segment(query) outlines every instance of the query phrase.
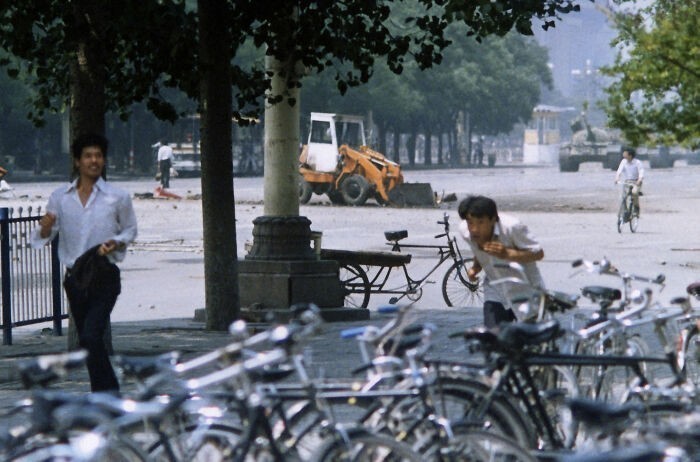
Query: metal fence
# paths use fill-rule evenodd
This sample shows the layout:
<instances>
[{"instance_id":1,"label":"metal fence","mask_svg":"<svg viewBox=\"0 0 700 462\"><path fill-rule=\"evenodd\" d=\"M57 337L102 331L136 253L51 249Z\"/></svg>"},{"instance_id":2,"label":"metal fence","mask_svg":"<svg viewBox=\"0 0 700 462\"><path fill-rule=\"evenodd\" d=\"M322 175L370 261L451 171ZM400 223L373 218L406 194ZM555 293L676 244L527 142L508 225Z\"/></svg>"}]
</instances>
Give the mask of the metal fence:
<instances>
[{"instance_id":1,"label":"metal fence","mask_svg":"<svg viewBox=\"0 0 700 462\"><path fill-rule=\"evenodd\" d=\"M0 323L3 333L3 345L12 345L12 328L20 326L53 321L53 335L62 335L62 320L68 318L66 303L61 285L63 269L59 262L57 252L57 240L53 241L50 245L40 249L35 249L30 246L31 233L41 216L41 207L33 211L31 207L14 209L0 206L0 291L2 306Z\"/></svg>"}]
</instances>

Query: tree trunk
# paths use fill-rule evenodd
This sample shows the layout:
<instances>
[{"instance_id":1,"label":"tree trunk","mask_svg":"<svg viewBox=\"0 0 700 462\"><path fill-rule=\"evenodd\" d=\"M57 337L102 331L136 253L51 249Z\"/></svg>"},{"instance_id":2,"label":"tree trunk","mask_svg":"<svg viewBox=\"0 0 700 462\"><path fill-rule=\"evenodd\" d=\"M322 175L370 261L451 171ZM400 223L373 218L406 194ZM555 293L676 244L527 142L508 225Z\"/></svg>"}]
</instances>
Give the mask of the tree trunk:
<instances>
[{"instance_id":1,"label":"tree trunk","mask_svg":"<svg viewBox=\"0 0 700 462\"><path fill-rule=\"evenodd\" d=\"M386 137L387 133L386 128L386 123L381 122L377 124L378 138L378 145L377 147L378 151L388 157L387 148Z\"/></svg>"},{"instance_id":2,"label":"tree trunk","mask_svg":"<svg viewBox=\"0 0 700 462\"><path fill-rule=\"evenodd\" d=\"M450 158L450 163L452 167L456 167L460 165L459 158L459 152L457 146L457 134L455 130L450 130L448 133L448 146Z\"/></svg>"},{"instance_id":3,"label":"tree trunk","mask_svg":"<svg viewBox=\"0 0 700 462\"><path fill-rule=\"evenodd\" d=\"M407 143L407 147L408 163L411 167L415 165L415 160L416 140L417 134L414 128L408 137Z\"/></svg>"},{"instance_id":4,"label":"tree trunk","mask_svg":"<svg viewBox=\"0 0 700 462\"><path fill-rule=\"evenodd\" d=\"M70 146L78 136L88 133L105 134L105 57L101 37L107 28L103 8L88 0L82 0L71 3L72 11L75 21L77 33L75 46L69 68L70 90L69 129ZM67 340L68 350L78 349L79 340L77 332L70 316ZM103 339L108 352L112 353L111 325L108 325ZM73 164L69 146L67 159L68 173L72 172Z\"/></svg>"},{"instance_id":5,"label":"tree trunk","mask_svg":"<svg viewBox=\"0 0 700 462\"><path fill-rule=\"evenodd\" d=\"M394 129L393 134L393 151L392 160L395 162L400 163L400 139L401 141L400 133L398 129Z\"/></svg>"},{"instance_id":6,"label":"tree trunk","mask_svg":"<svg viewBox=\"0 0 700 462\"><path fill-rule=\"evenodd\" d=\"M226 19L228 17L226 0L198 0L199 17L201 89L201 168L204 256L206 327L211 330L226 330L231 322L239 317L240 309L233 181L232 132L231 128L232 110L232 94L230 68L232 44Z\"/></svg>"},{"instance_id":7,"label":"tree trunk","mask_svg":"<svg viewBox=\"0 0 700 462\"><path fill-rule=\"evenodd\" d=\"M424 165L428 166L432 165L432 134L429 129L425 134L424 158Z\"/></svg>"},{"instance_id":8,"label":"tree trunk","mask_svg":"<svg viewBox=\"0 0 700 462\"><path fill-rule=\"evenodd\" d=\"M76 48L72 50L74 54L70 66L70 139L71 144L81 134L90 133L105 134L105 55L101 38L107 28L107 19L104 15L104 9L97 3L87 0L80 0L71 3L78 33L76 39ZM72 169L72 160L70 164Z\"/></svg>"},{"instance_id":9,"label":"tree trunk","mask_svg":"<svg viewBox=\"0 0 700 462\"><path fill-rule=\"evenodd\" d=\"M443 138L444 134L440 133L438 136L438 146L437 163L440 165L444 164L443 155Z\"/></svg>"},{"instance_id":10,"label":"tree trunk","mask_svg":"<svg viewBox=\"0 0 700 462\"><path fill-rule=\"evenodd\" d=\"M300 116L299 112L300 100L299 88L288 88L287 83L290 78L296 78L295 63L279 61L273 57L267 56L265 61L267 73L273 73L270 94L274 96L282 95L284 99L279 103L270 105L266 103L265 112L265 138L264 163L265 167L264 184L264 215L269 216L299 216L299 185L298 160L300 135L299 130Z\"/></svg>"}]
</instances>

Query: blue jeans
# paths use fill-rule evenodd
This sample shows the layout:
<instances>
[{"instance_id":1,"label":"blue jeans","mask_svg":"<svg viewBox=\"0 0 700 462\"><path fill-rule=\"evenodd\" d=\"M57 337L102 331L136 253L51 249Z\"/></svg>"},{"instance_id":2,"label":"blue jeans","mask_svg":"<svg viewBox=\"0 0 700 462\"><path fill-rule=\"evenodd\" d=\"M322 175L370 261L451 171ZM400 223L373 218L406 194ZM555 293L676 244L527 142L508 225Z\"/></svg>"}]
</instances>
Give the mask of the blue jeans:
<instances>
[{"instance_id":1,"label":"blue jeans","mask_svg":"<svg viewBox=\"0 0 700 462\"><path fill-rule=\"evenodd\" d=\"M511 309L506 309L502 303L493 301L485 301L483 306L484 316L484 325L488 328L496 327L500 324L506 322L513 322L517 319Z\"/></svg>"}]
</instances>

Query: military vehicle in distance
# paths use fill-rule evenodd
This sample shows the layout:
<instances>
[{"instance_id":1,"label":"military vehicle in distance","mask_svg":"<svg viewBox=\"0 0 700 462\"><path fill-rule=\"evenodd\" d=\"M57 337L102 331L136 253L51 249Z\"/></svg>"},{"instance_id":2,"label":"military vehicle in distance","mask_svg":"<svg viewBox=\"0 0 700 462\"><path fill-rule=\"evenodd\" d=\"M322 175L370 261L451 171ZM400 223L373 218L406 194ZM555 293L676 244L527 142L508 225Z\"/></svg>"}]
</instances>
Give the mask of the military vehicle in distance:
<instances>
[{"instance_id":1,"label":"military vehicle in distance","mask_svg":"<svg viewBox=\"0 0 700 462\"><path fill-rule=\"evenodd\" d=\"M559 171L564 172L578 172L580 163L589 162L601 162L604 168L616 171L622 158L622 150L625 143L620 134L615 130L592 126L587 122L585 112L571 122L571 128L573 133L571 142L562 144L559 151ZM636 157L641 160L648 160L651 168L672 168L676 160L686 160L688 164L700 164L700 153L676 151L672 152L668 146L660 146L655 148L641 147L636 148Z\"/></svg>"}]
</instances>

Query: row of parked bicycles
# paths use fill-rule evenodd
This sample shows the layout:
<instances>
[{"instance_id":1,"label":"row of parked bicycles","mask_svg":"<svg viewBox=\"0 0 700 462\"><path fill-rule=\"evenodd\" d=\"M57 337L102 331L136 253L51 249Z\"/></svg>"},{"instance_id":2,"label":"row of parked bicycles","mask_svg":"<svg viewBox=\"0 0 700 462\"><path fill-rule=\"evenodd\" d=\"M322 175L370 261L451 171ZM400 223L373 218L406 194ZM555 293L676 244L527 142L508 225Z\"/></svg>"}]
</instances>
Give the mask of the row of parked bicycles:
<instances>
[{"instance_id":1,"label":"row of parked bicycles","mask_svg":"<svg viewBox=\"0 0 700 462\"><path fill-rule=\"evenodd\" d=\"M513 275L494 282L522 286L515 303L524 321L500 326L500 330L468 329L449 336L465 351L463 361L446 361L431 357L430 348L435 326L420 321L411 304L378 308L388 314L386 323L344 330L342 337L356 340L363 362L344 380L323 380L312 376L306 347L323 324L317 308L309 304L291 306L292 320L255 333L241 320L230 325L231 343L204 354L186 359L176 352L149 358L115 357L115 361L124 376L138 385L128 397L105 393L84 394L53 390L50 384L84 362L85 352L44 356L21 362L18 370L28 391L27 398L5 413L3 420L13 424L0 435L0 458L4 461L470 461L700 461L700 431L698 355L699 314L690 301L700 299L700 283L688 285L688 296L674 299L668 308L656 303L649 287L664 284L663 276L648 278L622 272L605 259L595 262L576 260L575 269L620 277L620 287L586 286L580 292L596 309L579 309L579 296L537 289L524 284L518 265L507 265Z\"/></svg>"}]
</instances>

